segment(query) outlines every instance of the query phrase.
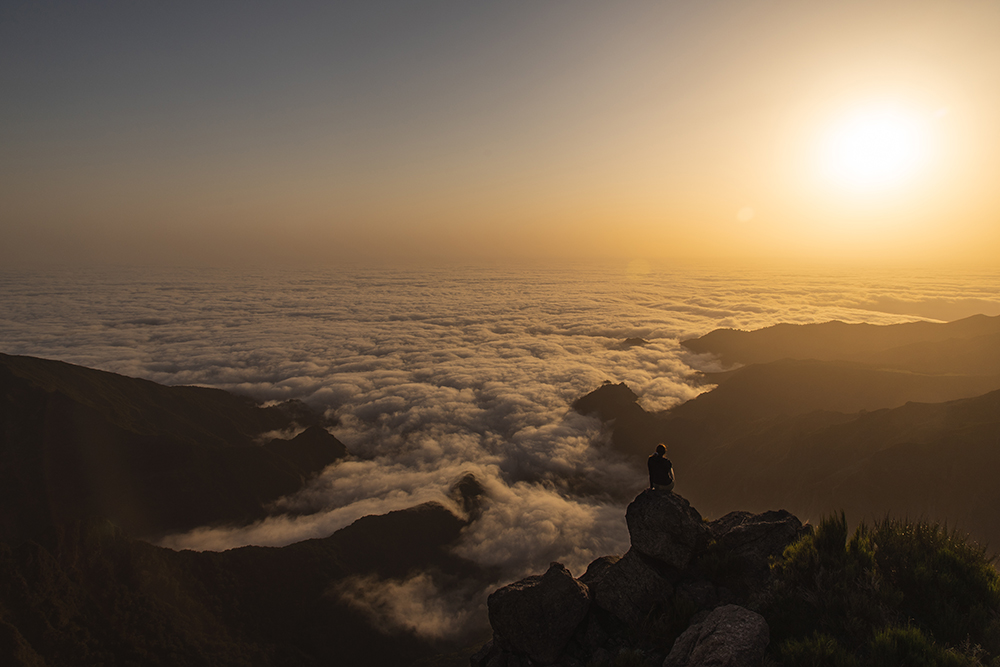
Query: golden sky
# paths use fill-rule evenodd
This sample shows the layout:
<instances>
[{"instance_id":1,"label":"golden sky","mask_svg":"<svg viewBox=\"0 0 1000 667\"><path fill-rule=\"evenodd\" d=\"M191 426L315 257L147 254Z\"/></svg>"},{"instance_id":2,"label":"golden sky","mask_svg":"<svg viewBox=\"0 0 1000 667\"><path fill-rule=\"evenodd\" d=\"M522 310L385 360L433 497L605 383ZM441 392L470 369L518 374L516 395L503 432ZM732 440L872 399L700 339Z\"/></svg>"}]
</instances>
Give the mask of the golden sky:
<instances>
[{"instance_id":1,"label":"golden sky","mask_svg":"<svg viewBox=\"0 0 1000 667\"><path fill-rule=\"evenodd\" d=\"M635 259L994 264L1000 247L1000 1L803 2L754 0L615 3L553 0L535 2L213 3L209 9L198 3L7 3L0 14L0 260L7 262L174 263Z\"/></svg>"}]
</instances>

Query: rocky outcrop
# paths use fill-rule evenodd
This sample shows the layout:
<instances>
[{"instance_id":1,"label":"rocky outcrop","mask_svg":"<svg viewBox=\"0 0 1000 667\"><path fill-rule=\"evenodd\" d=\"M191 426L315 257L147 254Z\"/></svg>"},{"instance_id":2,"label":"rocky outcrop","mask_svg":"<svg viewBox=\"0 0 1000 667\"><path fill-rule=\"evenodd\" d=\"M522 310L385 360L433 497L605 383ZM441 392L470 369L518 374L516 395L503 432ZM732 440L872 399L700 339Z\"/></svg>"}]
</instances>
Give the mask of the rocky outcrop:
<instances>
[{"instance_id":1,"label":"rocky outcrop","mask_svg":"<svg viewBox=\"0 0 1000 667\"><path fill-rule=\"evenodd\" d=\"M588 587L572 577L571 573L560 563L552 563L544 575L530 577L501 588L488 597L489 620L494 630L494 644L517 654L522 654L541 664L548 664L555 661L589 610L591 601Z\"/></svg>"},{"instance_id":2,"label":"rocky outcrop","mask_svg":"<svg viewBox=\"0 0 1000 667\"><path fill-rule=\"evenodd\" d=\"M640 337L629 337L609 347L612 349L621 350L627 350L636 347L642 347L650 345L650 342Z\"/></svg>"},{"instance_id":3,"label":"rocky outcrop","mask_svg":"<svg viewBox=\"0 0 1000 667\"><path fill-rule=\"evenodd\" d=\"M694 554L705 546L711 533L700 515L682 496L673 493L646 489L627 508L626 517L632 548L647 556L682 570L688 566Z\"/></svg>"},{"instance_id":4,"label":"rocky outcrop","mask_svg":"<svg viewBox=\"0 0 1000 667\"><path fill-rule=\"evenodd\" d=\"M664 424L656 415L646 412L638 403L638 396L624 383L614 384L607 380L601 387L575 401L572 406L578 413L595 416L604 422L614 424L611 434L614 447L622 451L644 455L652 452L656 444L665 441Z\"/></svg>"},{"instance_id":5,"label":"rocky outcrop","mask_svg":"<svg viewBox=\"0 0 1000 667\"><path fill-rule=\"evenodd\" d=\"M544 575L530 577L495 591L487 602L495 638L471 659L472 667L515 667L534 665L577 667L588 664L612 664L623 652L641 655L643 664L677 667L712 665L737 667L760 665L770 637L764 617L751 610L769 576L769 561L806 530L798 519L784 510L761 513L735 512L709 523L681 496L668 492L647 490L638 495L625 512L632 546L623 557L607 556L596 559L578 581L561 564L553 563Z\"/></svg>"},{"instance_id":6,"label":"rocky outcrop","mask_svg":"<svg viewBox=\"0 0 1000 667\"><path fill-rule=\"evenodd\" d=\"M677 578L674 572L639 552L633 547L622 558L608 568L595 588L595 603L622 621L632 624L640 622L655 605L669 601L673 595Z\"/></svg>"},{"instance_id":7,"label":"rocky outcrop","mask_svg":"<svg viewBox=\"0 0 1000 667\"><path fill-rule=\"evenodd\" d=\"M779 510L755 514L743 511L732 512L710 523L709 530L716 542L716 547L738 565L742 576L758 579L766 578L769 571L769 563L771 558L780 556L786 546L809 530L803 526L799 519L786 510Z\"/></svg>"},{"instance_id":8,"label":"rocky outcrop","mask_svg":"<svg viewBox=\"0 0 1000 667\"><path fill-rule=\"evenodd\" d=\"M701 622L691 626L681 634L663 663L663 667L755 667L761 664L769 639L769 628L762 615L736 605L726 605L715 609Z\"/></svg>"},{"instance_id":9,"label":"rocky outcrop","mask_svg":"<svg viewBox=\"0 0 1000 667\"><path fill-rule=\"evenodd\" d=\"M593 590L599 585L605 575L615 563L622 559L618 556L609 555L611 556L603 556L597 559L590 564L584 574L580 576L580 581L584 583Z\"/></svg>"}]
</instances>

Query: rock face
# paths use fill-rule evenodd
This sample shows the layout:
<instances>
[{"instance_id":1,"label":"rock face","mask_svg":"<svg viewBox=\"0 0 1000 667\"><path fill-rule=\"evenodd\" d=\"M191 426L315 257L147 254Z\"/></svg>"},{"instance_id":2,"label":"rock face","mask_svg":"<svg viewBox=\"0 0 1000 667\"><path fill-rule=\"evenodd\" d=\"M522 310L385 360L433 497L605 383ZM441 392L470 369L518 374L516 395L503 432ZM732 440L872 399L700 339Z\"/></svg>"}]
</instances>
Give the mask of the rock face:
<instances>
[{"instance_id":1,"label":"rock face","mask_svg":"<svg viewBox=\"0 0 1000 667\"><path fill-rule=\"evenodd\" d=\"M668 601L673 595L676 576L647 556L643 556L634 547L605 571L596 586L594 593L595 603L601 608L611 613L625 623L633 624L641 621L655 604Z\"/></svg>"},{"instance_id":2,"label":"rock face","mask_svg":"<svg viewBox=\"0 0 1000 667\"><path fill-rule=\"evenodd\" d=\"M529 577L499 589L488 597L489 620L494 630L495 643L517 654L524 654L536 662L547 664L554 662L588 612L591 600L588 587L575 579L562 564L552 563L545 575Z\"/></svg>"},{"instance_id":3,"label":"rock face","mask_svg":"<svg viewBox=\"0 0 1000 667\"><path fill-rule=\"evenodd\" d=\"M517 667L535 665L578 667L589 664L612 664L621 654L641 655L643 664L670 667L759 667L770 639L765 618L751 610L767 582L770 557L780 555L787 545L809 529L786 510L761 513L733 512L708 524L684 498L671 492L647 490L638 495L625 511L632 546L623 557L605 556L594 560L578 581L560 563L553 563L543 576L533 576L497 590L489 597L488 607L495 638L470 659L473 667Z\"/></svg>"},{"instance_id":4,"label":"rock face","mask_svg":"<svg viewBox=\"0 0 1000 667\"><path fill-rule=\"evenodd\" d=\"M580 577L580 581L587 585L593 591L596 586L602 581L604 576L610 569L613 565L621 559L619 556L602 556L591 563L585 573Z\"/></svg>"},{"instance_id":5,"label":"rock face","mask_svg":"<svg viewBox=\"0 0 1000 667\"><path fill-rule=\"evenodd\" d=\"M643 554L682 570L686 568L697 551L704 547L710 536L710 531L700 515L683 497L675 493L646 489L627 508L626 519L633 548Z\"/></svg>"},{"instance_id":6,"label":"rock face","mask_svg":"<svg viewBox=\"0 0 1000 667\"><path fill-rule=\"evenodd\" d=\"M768 576L770 558L780 556L785 547L808 530L795 516L784 510L778 510L755 514L743 511L732 512L710 523L709 528L719 547L737 561L742 567L745 576L758 579Z\"/></svg>"},{"instance_id":7,"label":"rock face","mask_svg":"<svg viewBox=\"0 0 1000 667\"><path fill-rule=\"evenodd\" d=\"M638 404L638 396L624 383L614 384L606 381L600 388L574 401L573 408L582 414L595 414L603 420L619 419L623 417L638 417L644 412Z\"/></svg>"},{"instance_id":8,"label":"rock face","mask_svg":"<svg viewBox=\"0 0 1000 667\"><path fill-rule=\"evenodd\" d=\"M690 626L677 640L663 663L663 667L755 667L761 664L769 639L769 627L761 615L736 605L727 605L715 609L700 623Z\"/></svg>"},{"instance_id":9,"label":"rock face","mask_svg":"<svg viewBox=\"0 0 1000 667\"><path fill-rule=\"evenodd\" d=\"M605 422L613 421L615 426L612 432L612 440L615 447L620 450L636 454L649 455L657 443L664 441L663 422L652 414L645 411L638 403L638 396L624 383L615 384L607 382L599 388L575 401L572 406L578 413L595 416Z\"/></svg>"}]
</instances>

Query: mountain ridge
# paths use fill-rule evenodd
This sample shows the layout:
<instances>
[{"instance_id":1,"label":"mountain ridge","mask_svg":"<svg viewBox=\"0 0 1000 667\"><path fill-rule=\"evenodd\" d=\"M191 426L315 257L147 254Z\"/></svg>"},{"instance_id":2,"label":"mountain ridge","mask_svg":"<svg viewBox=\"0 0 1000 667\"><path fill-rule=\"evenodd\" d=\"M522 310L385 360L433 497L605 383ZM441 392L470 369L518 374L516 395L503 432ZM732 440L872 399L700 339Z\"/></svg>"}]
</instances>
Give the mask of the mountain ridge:
<instances>
[{"instance_id":1,"label":"mountain ridge","mask_svg":"<svg viewBox=\"0 0 1000 667\"><path fill-rule=\"evenodd\" d=\"M48 360L0 354L0 539L15 543L27 539L48 540L59 525L91 516L107 517L136 536L154 539L165 534L217 523L248 523L266 516L266 504L300 489L306 480L348 454L345 447L322 426L326 422L299 403L283 407L260 407L248 398L213 389L197 387L167 387L143 380ZM298 427L300 418L308 428L290 441L272 440L262 447L256 441L261 434Z\"/></svg>"},{"instance_id":2,"label":"mountain ridge","mask_svg":"<svg viewBox=\"0 0 1000 667\"><path fill-rule=\"evenodd\" d=\"M866 358L871 363L876 363L877 355L910 345L921 344L935 346L951 339L962 341L975 338L1000 334L1000 316L987 316L981 314L947 323L921 321L888 325L877 325L865 323L850 324L839 321L810 324L781 323L755 330L717 329L700 337L681 341L681 345L694 353L715 355L726 365L736 364L766 363L787 358L824 360L861 361Z\"/></svg>"}]
</instances>

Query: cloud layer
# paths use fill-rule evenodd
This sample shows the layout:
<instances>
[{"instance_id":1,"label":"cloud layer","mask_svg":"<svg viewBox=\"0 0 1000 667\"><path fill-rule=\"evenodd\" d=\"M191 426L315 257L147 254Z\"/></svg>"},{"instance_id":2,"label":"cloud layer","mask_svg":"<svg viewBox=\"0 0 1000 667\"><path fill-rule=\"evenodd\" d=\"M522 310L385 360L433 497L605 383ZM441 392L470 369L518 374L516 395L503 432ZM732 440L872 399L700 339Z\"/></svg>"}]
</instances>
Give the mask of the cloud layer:
<instances>
[{"instance_id":1,"label":"cloud layer","mask_svg":"<svg viewBox=\"0 0 1000 667\"><path fill-rule=\"evenodd\" d=\"M166 383L211 385L269 400L300 399L340 420L334 433L347 444L353 458L329 468L300 493L278 502L275 516L252 526L201 529L166 539L166 547L219 550L248 544L279 545L329 534L359 518L432 501L454 506L448 489L469 472L485 487L482 512L463 534L457 553L481 564L499 567L511 581L559 559L578 575L593 558L627 548L624 507L645 484L643 469L606 448L600 423L572 412L570 402L608 380L629 383L649 409L665 409L704 391L691 378L694 368L712 369L712 361L685 353L678 341L721 327L755 328L780 322L857 321L888 323L999 305L999 276L901 276L883 275L652 271L639 276L623 267L601 269L273 271L252 274L223 271L0 273L2 352L55 358ZM444 622L457 594L438 590L432 578L416 576L404 581L356 580L334 593L390 627L404 627L420 608L428 627L409 628L433 636L453 635L483 615ZM465 591L464 608L481 607L483 591ZM643 337L650 345L621 348L620 341Z\"/></svg>"}]
</instances>

